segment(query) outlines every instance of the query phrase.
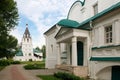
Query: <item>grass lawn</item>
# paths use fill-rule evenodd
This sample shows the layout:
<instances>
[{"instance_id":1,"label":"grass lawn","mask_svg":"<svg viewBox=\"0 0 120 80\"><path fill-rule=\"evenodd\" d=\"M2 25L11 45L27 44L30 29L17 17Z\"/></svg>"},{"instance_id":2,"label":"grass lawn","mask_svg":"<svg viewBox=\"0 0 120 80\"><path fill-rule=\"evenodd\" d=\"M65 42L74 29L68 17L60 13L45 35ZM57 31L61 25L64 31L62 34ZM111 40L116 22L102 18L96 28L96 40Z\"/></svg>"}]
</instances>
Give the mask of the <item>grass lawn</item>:
<instances>
[{"instance_id":1,"label":"grass lawn","mask_svg":"<svg viewBox=\"0 0 120 80\"><path fill-rule=\"evenodd\" d=\"M6 67L4 66L0 66L0 71Z\"/></svg>"},{"instance_id":2,"label":"grass lawn","mask_svg":"<svg viewBox=\"0 0 120 80\"><path fill-rule=\"evenodd\" d=\"M43 80L62 80L55 77L52 75L39 75L37 76Z\"/></svg>"},{"instance_id":3,"label":"grass lawn","mask_svg":"<svg viewBox=\"0 0 120 80\"><path fill-rule=\"evenodd\" d=\"M23 67L28 70L35 69L45 69L45 62L43 61L30 61L32 62L28 61L30 62L22 62L23 64L27 64Z\"/></svg>"},{"instance_id":4,"label":"grass lawn","mask_svg":"<svg viewBox=\"0 0 120 80\"><path fill-rule=\"evenodd\" d=\"M45 61L22 61L24 62L20 62L23 64L45 64Z\"/></svg>"}]
</instances>

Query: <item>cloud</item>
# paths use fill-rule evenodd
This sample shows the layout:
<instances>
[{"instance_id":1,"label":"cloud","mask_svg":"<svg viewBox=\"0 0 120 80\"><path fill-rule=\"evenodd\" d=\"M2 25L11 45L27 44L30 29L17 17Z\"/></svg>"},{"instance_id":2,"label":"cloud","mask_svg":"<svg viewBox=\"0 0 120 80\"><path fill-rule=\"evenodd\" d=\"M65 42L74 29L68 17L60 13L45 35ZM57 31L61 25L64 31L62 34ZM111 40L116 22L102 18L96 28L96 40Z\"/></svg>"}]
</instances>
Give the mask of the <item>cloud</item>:
<instances>
[{"instance_id":1,"label":"cloud","mask_svg":"<svg viewBox=\"0 0 120 80\"><path fill-rule=\"evenodd\" d=\"M18 39L18 43L20 43L22 37L22 33L19 32L24 30L20 27L18 28L14 28L16 29L12 30L10 34L14 36Z\"/></svg>"},{"instance_id":2,"label":"cloud","mask_svg":"<svg viewBox=\"0 0 120 80\"><path fill-rule=\"evenodd\" d=\"M35 46L39 46L37 44L41 45L40 46L44 44L45 44L45 40L43 34L46 31L60 20L60 19L65 18L66 18L69 10L71 6L75 0L14 0L17 2L19 13L20 14L24 15L26 17L33 22L35 27L37 27L39 34L36 35L38 35L37 39L39 40L33 41L33 42ZM20 36L19 31L20 30L15 30L15 32L13 32L15 35ZM42 39L42 43L41 41ZM37 42L38 41L40 42Z\"/></svg>"}]
</instances>

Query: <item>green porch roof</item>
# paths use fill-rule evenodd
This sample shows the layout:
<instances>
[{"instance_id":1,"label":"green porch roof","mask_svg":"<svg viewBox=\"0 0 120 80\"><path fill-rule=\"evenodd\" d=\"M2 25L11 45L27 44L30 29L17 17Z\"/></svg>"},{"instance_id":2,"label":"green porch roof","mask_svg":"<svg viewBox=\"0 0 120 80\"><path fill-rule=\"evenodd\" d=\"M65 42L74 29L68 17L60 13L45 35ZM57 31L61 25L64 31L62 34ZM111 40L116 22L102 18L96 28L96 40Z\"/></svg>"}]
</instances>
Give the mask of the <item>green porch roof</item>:
<instances>
[{"instance_id":1,"label":"green porch roof","mask_svg":"<svg viewBox=\"0 0 120 80\"><path fill-rule=\"evenodd\" d=\"M120 57L92 57L91 56L90 61L120 61Z\"/></svg>"},{"instance_id":2,"label":"green porch roof","mask_svg":"<svg viewBox=\"0 0 120 80\"><path fill-rule=\"evenodd\" d=\"M57 24L64 27L73 28L77 28L77 27L79 24L77 21L65 19L61 19L63 20L60 20Z\"/></svg>"},{"instance_id":3,"label":"green porch roof","mask_svg":"<svg viewBox=\"0 0 120 80\"><path fill-rule=\"evenodd\" d=\"M85 24L89 24L89 22L99 18L104 15L110 12L120 8L120 2L116 3L118 4L115 4L112 6L106 9L92 17L87 19L88 20L82 21L84 22L78 23L78 22L73 20L63 19L57 23L59 25L65 27L71 28L75 28L86 29L86 30L90 29L90 26Z\"/></svg>"}]
</instances>

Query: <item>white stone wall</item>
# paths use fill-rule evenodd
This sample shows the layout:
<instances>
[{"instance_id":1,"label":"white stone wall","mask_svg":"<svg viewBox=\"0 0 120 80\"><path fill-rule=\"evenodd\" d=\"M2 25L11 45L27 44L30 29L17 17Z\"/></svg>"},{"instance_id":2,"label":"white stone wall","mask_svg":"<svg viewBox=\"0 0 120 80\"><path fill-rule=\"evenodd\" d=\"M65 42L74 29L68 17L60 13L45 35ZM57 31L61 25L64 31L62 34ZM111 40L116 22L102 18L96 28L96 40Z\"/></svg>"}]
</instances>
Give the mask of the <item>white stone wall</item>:
<instances>
[{"instance_id":1,"label":"white stone wall","mask_svg":"<svg viewBox=\"0 0 120 80\"><path fill-rule=\"evenodd\" d=\"M97 2L98 4L98 13L108 8L112 5L116 4L116 3L120 2L120 0L108 0L110 1L106 0L85 0L85 5L83 6L82 7L80 2L75 3L73 6L71 6L68 16L68 19L74 20L80 23L85 20L93 16L94 16L94 11L93 7Z\"/></svg>"},{"instance_id":2,"label":"white stone wall","mask_svg":"<svg viewBox=\"0 0 120 80\"><path fill-rule=\"evenodd\" d=\"M100 21L96 24L94 26L92 33L87 31L79 30L74 29L73 32L74 30L73 34L71 33L68 34L71 36L84 37L84 56L84 65L89 67L89 74L91 78L98 78L100 80L104 79L106 80L110 80L111 76L110 75L111 67L109 66L118 65L119 65L119 62L111 62L101 61L103 62L92 61L90 62L89 60L90 56L99 57L113 57L120 56L120 49L119 47L113 48L103 49L95 50L91 51L91 48L94 47L99 47L113 45L120 45L120 14L116 14L118 15L111 16L108 18ZM120 1L120 0L86 0L85 5L83 6L78 2L73 5L70 10L68 17L68 19L74 20L80 23L85 20L93 16L94 16L94 12L93 7L97 2L98 4L98 12L100 12L113 5ZM54 68L57 63L57 53L56 42L55 38L54 38L58 30L58 29L53 32L53 30L47 33L46 36L46 68ZM105 44L105 40L104 27L110 24L111 24L113 25L113 43L111 44ZM65 36L60 39L57 41L61 41L63 40L67 37L70 37L68 36L62 35ZM101 71L98 75L96 74L100 71ZM53 46L53 51L51 47L51 46ZM90 35L91 37L93 39L90 39ZM107 66L108 68L104 70ZM70 63L69 61L66 62ZM86 34L87 32L87 36ZM70 56L69 54L68 56Z\"/></svg>"},{"instance_id":3,"label":"white stone wall","mask_svg":"<svg viewBox=\"0 0 120 80\"><path fill-rule=\"evenodd\" d=\"M33 50L32 39L30 39L30 37L28 42L26 37L25 39L22 39L22 48L23 56L29 56L30 53L31 55L32 57L33 55Z\"/></svg>"},{"instance_id":4,"label":"white stone wall","mask_svg":"<svg viewBox=\"0 0 120 80\"><path fill-rule=\"evenodd\" d=\"M96 0L86 0L85 3L84 7L83 5L82 7L80 2L74 3L74 4L71 8L69 12L68 19L74 20L80 23L85 20L93 16L94 15L93 8L93 4L94 6L97 1L98 0Z\"/></svg>"},{"instance_id":5,"label":"white stone wall","mask_svg":"<svg viewBox=\"0 0 120 80\"><path fill-rule=\"evenodd\" d=\"M45 67L48 68L55 68L55 66L57 63L57 44L55 38L54 38L57 33L59 29L57 26L56 28L55 28L51 30L45 34L46 42L46 58Z\"/></svg>"},{"instance_id":6,"label":"white stone wall","mask_svg":"<svg viewBox=\"0 0 120 80\"><path fill-rule=\"evenodd\" d=\"M117 66L115 65L120 66L119 61L93 61L91 62L90 71L90 78L97 80L111 80L111 70L112 66Z\"/></svg>"},{"instance_id":7,"label":"white stone wall","mask_svg":"<svg viewBox=\"0 0 120 80\"><path fill-rule=\"evenodd\" d=\"M44 58L39 58L32 56L31 57L27 56L16 56L15 55L14 60L21 61L29 61L29 59L32 59L32 61L42 61L43 59Z\"/></svg>"},{"instance_id":8,"label":"white stone wall","mask_svg":"<svg viewBox=\"0 0 120 80\"><path fill-rule=\"evenodd\" d=\"M105 9L110 7L110 6L115 4L119 2L120 2L120 0L108 0L110 1L106 0L98 0L98 4L99 12L100 12Z\"/></svg>"},{"instance_id":9,"label":"white stone wall","mask_svg":"<svg viewBox=\"0 0 120 80\"><path fill-rule=\"evenodd\" d=\"M101 20L97 23L94 24L94 27L92 31L92 36L93 34L92 41L92 47L97 47L97 48L105 46L109 46L114 45L112 46L116 45L120 45L120 34L119 36L120 32L120 15L119 13L114 15L113 15L107 18L105 18ZM111 67L115 65L120 65L120 63L116 61L91 61L89 65L90 65L90 77L95 79L98 80L111 80ZM118 57L120 56L119 52L120 54L120 47L113 47L109 48L105 48L97 49L92 50L92 57ZM117 4L115 3L120 2L120 0L108 0L110 1L104 0L99 0L98 3L99 8L99 12L105 9L106 8L110 7L113 4ZM113 38L113 42L109 44L105 43L105 35L104 28L109 25L112 25L113 31L112 30L113 34L112 32L113 36L112 34Z\"/></svg>"},{"instance_id":10,"label":"white stone wall","mask_svg":"<svg viewBox=\"0 0 120 80\"><path fill-rule=\"evenodd\" d=\"M112 67L108 67L102 70L98 73L97 73L96 77L97 75L97 80L111 80L112 75L111 77L112 73L111 75L112 69Z\"/></svg>"},{"instance_id":11,"label":"white stone wall","mask_svg":"<svg viewBox=\"0 0 120 80\"><path fill-rule=\"evenodd\" d=\"M93 43L92 47L98 47L98 48L103 46L116 45L120 45L120 34L119 36L120 30L120 26L119 28L120 22L120 14L117 15L109 17L111 18L106 19L95 25L93 31L92 30L93 34ZM93 52L92 56L118 56L119 54L119 52L120 48L118 47L119 48L115 48L105 49L93 50ZM107 25L111 24L112 24L113 28L113 42L110 44L106 44L105 41L105 34L104 29Z\"/></svg>"}]
</instances>

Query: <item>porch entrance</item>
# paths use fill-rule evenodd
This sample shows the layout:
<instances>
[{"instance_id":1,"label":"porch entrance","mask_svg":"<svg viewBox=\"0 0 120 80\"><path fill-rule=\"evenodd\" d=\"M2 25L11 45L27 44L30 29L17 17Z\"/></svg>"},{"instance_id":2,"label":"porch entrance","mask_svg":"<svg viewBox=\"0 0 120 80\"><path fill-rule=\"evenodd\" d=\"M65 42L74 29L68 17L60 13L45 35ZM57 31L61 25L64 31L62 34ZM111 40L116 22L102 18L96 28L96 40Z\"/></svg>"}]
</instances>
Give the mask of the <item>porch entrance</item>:
<instances>
[{"instance_id":1,"label":"porch entrance","mask_svg":"<svg viewBox=\"0 0 120 80\"><path fill-rule=\"evenodd\" d=\"M120 66L113 66L112 69L112 80L120 80Z\"/></svg>"},{"instance_id":2,"label":"porch entrance","mask_svg":"<svg viewBox=\"0 0 120 80\"><path fill-rule=\"evenodd\" d=\"M79 66L83 66L83 43L80 41L78 41L77 44L77 65Z\"/></svg>"}]
</instances>

